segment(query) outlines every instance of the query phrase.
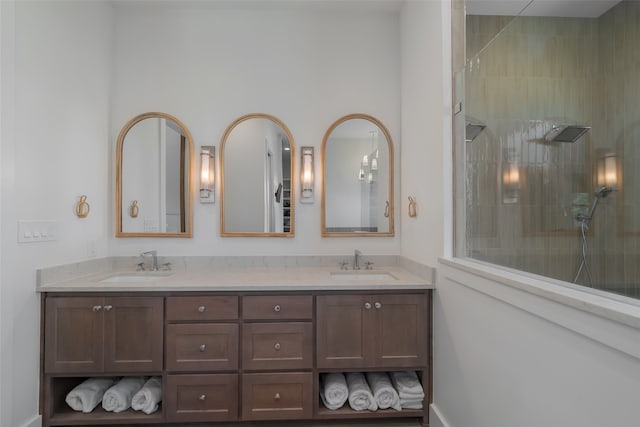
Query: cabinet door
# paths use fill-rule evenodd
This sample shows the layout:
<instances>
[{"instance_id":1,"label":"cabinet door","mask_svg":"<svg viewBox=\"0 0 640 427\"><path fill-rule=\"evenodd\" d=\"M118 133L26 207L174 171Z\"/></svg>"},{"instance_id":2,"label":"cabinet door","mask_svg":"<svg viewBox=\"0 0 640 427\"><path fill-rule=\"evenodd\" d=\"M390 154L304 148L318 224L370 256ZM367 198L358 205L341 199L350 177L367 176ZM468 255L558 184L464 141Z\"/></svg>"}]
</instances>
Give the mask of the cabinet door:
<instances>
[{"instance_id":1,"label":"cabinet door","mask_svg":"<svg viewBox=\"0 0 640 427\"><path fill-rule=\"evenodd\" d=\"M277 373L256 373L242 375L242 420L283 420L308 419L312 417L313 394L313 381L311 372L281 372Z\"/></svg>"},{"instance_id":2,"label":"cabinet door","mask_svg":"<svg viewBox=\"0 0 640 427\"><path fill-rule=\"evenodd\" d=\"M365 338L372 333L372 324L369 319L372 309L368 298L358 295L327 295L317 297L317 319L316 340L317 364L318 368L360 368L369 366L373 351L371 345L372 341Z\"/></svg>"},{"instance_id":3,"label":"cabinet door","mask_svg":"<svg viewBox=\"0 0 640 427\"><path fill-rule=\"evenodd\" d=\"M428 354L427 344L428 336L428 311L427 296L422 294L412 294L410 295L372 295L372 308L371 313L374 317L375 331L369 336L373 341L375 358L375 366L397 368L405 367L426 366Z\"/></svg>"},{"instance_id":4,"label":"cabinet door","mask_svg":"<svg viewBox=\"0 0 640 427\"><path fill-rule=\"evenodd\" d=\"M171 422L199 422L232 421L238 419L238 374L199 374L197 375L167 375L165 398L167 420Z\"/></svg>"},{"instance_id":5,"label":"cabinet door","mask_svg":"<svg viewBox=\"0 0 640 427\"><path fill-rule=\"evenodd\" d=\"M163 301L162 297L114 297L105 299L104 310L104 359L105 372L158 372L163 370Z\"/></svg>"},{"instance_id":6,"label":"cabinet door","mask_svg":"<svg viewBox=\"0 0 640 427\"><path fill-rule=\"evenodd\" d=\"M202 371L225 370L235 370L238 366L239 328L238 324L223 324L190 323L186 324L167 324L167 333L166 352L167 356L166 365L168 371Z\"/></svg>"},{"instance_id":7,"label":"cabinet door","mask_svg":"<svg viewBox=\"0 0 640 427\"><path fill-rule=\"evenodd\" d=\"M101 372L103 368L103 325L102 298L80 297L47 297L45 301L45 372L50 373L72 373Z\"/></svg>"},{"instance_id":8,"label":"cabinet door","mask_svg":"<svg viewBox=\"0 0 640 427\"><path fill-rule=\"evenodd\" d=\"M311 322L286 322L281 323L251 323L243 325L243 370L251 370L300 369L311 369L313 364L313 331Z\"/></svg>"}]
</instances>

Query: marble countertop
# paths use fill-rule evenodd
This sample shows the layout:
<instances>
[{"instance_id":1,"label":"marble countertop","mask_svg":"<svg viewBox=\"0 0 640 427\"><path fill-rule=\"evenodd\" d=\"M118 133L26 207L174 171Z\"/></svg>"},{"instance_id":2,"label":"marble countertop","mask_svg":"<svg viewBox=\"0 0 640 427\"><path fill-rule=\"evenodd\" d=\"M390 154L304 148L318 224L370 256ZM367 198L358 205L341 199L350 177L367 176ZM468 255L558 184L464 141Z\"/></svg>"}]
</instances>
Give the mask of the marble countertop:
<instances>
[{"instance_id":1,"label":"marble countertop","mask_svg":"<svg viewBox=\"0 0 640 427\"><path fill-rule=\"evenodd\" d=\"M331 291L354 290L421 290L434 288L432 278L420 271L411 271L402 265L378 266L370 270L343 270L338 267L324 266L280 266L258 267L196 268L180 268L170 271L138 271L114 268L73 277L58 277L59 280L43 283L40 272L36 291L41 292L160 292L179 291L183 292L206 291L288 291L327 290Z\"/></svg>"}]
</instances>

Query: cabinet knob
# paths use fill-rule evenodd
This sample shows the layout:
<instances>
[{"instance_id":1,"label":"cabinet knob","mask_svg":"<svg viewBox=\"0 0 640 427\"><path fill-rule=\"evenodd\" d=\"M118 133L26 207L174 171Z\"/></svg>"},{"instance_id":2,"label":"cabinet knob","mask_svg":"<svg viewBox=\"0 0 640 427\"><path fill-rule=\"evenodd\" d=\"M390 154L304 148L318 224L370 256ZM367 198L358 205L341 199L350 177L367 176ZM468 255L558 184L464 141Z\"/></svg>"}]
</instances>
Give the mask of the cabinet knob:
<instances>
[{"instance_id":1,"label":"cabinet knob","mask_svg":"<svg viewBox=\"0 0 640 427\"><path fill-rule=\"evenodd\" d=\"M277 304L277 305L274 306L274 311L276 312L280 312L281 310L281 306Z\"/></svg>"},{"instance_id":2,"label":"cabinet knob","mask_svg":"<svg viewBox=\"0 0 640 427\"><path fill-rule=\"evenodd\" d=\"M371 303L368 302L364 304L365 309L369 310L370 308L371 310Z\"/></svg>"},{"instance_id":3,"label":"cabinet knob","mask_svg":"<svg viewBox=\"0 0 640 427\"><path fill-rule=\"evenodd\" d=\"M203 344L199 346L199 350L200 352L204 352L206 350L206 346L207 345Z\"/></svg>"},{"instance_id":4,"label":"cabinet knob","mask_svg":"<svg viewBox=\"0 0 640 427\"><path fill-rule=\"evenodd\" d=\"M280 343L276 343L274 346L275 350L278 351L282 348L281 347Z\"/></svg>"},{"instance_id":5,"label":"cabinet knob","mask_svg":"<svg viewBox=\"0 0 640 427\"><path fill-rule=\"evenodd\" d=\"M374 306L375 306L376 309L380 309L382 306L383 305L379 302L375 302Z\"/></svg>"},{"instance_id":6,"label":"cabinet knob","mask_svg":"<svg viewBox=\"0 0 640 427\"><path fill-rule=\"evenodd\" d=\"M110 311L113 307L112 305L105 305L104 308L106 311Z\"/></svg>"},{"instance_id":7,"label":"cabinet knob","mask_svg":"<svg viewBox=\"0 0 640 427\"><path fill-rule=\"evenodd\" d=\"M102 308L103 307L99 305L95 305L92 307L92 311L95 312L97 312L101 310Z\"/></svg>"},{"instance_id":8,"label":"cabinet knob","mask_svg":"<svg viewBox=\"0 0 640 427\"><path fill-rule=\"evenodd\" d=\"M206 399L206 395L203 394L199 396L199 400L202 401L204 401Z\"/></svg>"},{"instance_id":9,"label":"cabinet knob","mask_svg":"<svg viewBox=\"0 0 640 427\"><path fill-rule=\"evenodd\" d=\"M202 313L205 312L206 308L205 306L199 306L198 308L198 312Z\"/></svg>"},{"instance_id":10,"label":"cabinet knob","mask_svg":"<svg viewBox=\"0 0 640 427\"><path fill-rule=\"evenodd\" d=\"M274 400L280 400L281 397L279 393L276 393L274 397Z\"/></svg>"}]
</instances>

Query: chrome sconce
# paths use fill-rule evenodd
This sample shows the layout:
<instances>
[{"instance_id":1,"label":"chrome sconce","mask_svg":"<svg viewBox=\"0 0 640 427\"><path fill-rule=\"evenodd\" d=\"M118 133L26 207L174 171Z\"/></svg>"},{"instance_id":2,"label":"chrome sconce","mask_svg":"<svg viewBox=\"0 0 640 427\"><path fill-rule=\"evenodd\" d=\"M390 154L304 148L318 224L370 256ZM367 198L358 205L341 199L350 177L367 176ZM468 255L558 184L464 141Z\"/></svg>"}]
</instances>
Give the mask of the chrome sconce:
<instances>
[{"instance_id":1,"label":"chrome sconce","mask_svg":"<svg viewBox=\"0 0 640 427\"><path fill-rule=\"evenodd\" d=\"M615 190L618 184L618 172L617 157L615 153L608 152L601 155L597 161L597 187L602 188L606 187Z\"/></svg>"},{"instance_id":2,"label":"chrome sconce","mask_svg":"<svg viewBox=\"0 0 640 427\"><path fill-rule=\"evenodd\" d=\"M314 147L301 147L301 174L300 178L301 188L301 203L313 203L314 199Z\"/></svg>"},{"instance_id":3,"label":"chrome sconce","mask_svg":"<svg viewBox=\"0 0 640 427\"><path fill-rule=\"evenodd\" d=\"M215 203L215 146L201 146L200 157L200 203Z\"/></svg>"}]
</instances>

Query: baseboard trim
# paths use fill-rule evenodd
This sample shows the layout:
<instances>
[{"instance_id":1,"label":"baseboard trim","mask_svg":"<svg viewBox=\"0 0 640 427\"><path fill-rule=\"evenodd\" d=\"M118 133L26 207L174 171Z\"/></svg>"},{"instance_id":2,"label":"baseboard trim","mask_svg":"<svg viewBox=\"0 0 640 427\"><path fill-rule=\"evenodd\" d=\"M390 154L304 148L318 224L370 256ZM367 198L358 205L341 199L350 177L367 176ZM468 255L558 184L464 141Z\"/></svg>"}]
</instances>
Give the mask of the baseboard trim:
<instances>
[{"instance_id":1,"label":"baseboard trim","mask_svg":"<svg viewBox=\"0 0 640 427\"><path fill-rule=\"evenodd\" d=\"M435 404L431 404L429 407L429 416L430 424L429 422L430 427L452 427L446 420Z\"/></svg>"},{"instance_id":2,"label":"baseboard trim","mask_svg":"<svg viewBox=\"0 0 640 427\"><path fill-rule=\"evenodd\" d=\"M42 425L42 417L39 415L37 415L29 421L21 425L20 427L41 427Z\"/></svg>"}]
</instances>

